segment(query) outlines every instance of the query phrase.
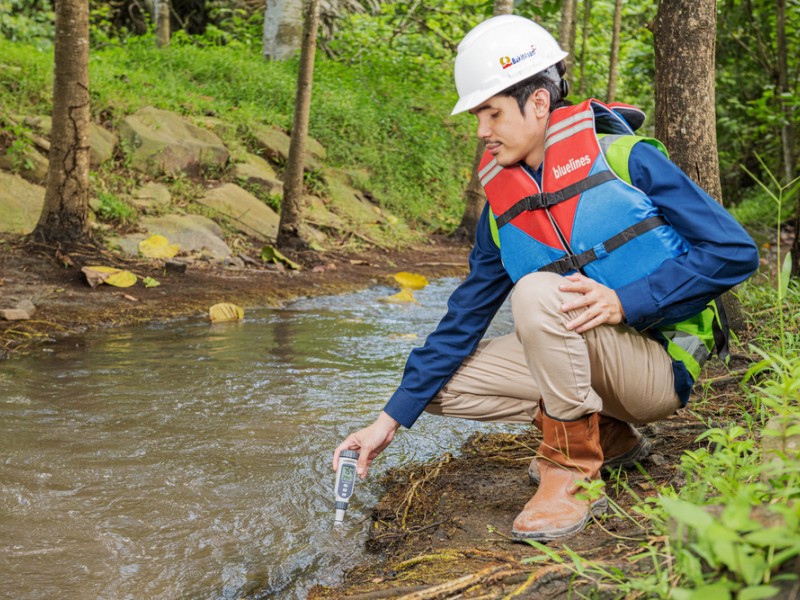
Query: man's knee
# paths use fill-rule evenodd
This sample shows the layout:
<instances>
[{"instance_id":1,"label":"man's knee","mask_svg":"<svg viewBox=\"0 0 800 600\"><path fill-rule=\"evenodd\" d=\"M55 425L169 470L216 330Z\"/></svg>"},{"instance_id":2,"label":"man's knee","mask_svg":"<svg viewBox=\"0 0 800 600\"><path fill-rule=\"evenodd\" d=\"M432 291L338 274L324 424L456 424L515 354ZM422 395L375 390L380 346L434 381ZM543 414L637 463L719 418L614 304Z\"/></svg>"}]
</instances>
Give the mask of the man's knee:
<instances>
[{"instance_id":1,"label":"man's knee","mask_svg":"<svg viewBox=\"0 0 800 600\"><path fill-rule=\"evenodd\" d=\"M563 318L560 308L565 298L564 293L558 288L563 281L563 276L552 273L532 273L520 279L516 284L511 298L512 310L517 329L531 327L538 329L545 322L551 322L555 319L561 322Z\"/></svg>"}]
</instances>

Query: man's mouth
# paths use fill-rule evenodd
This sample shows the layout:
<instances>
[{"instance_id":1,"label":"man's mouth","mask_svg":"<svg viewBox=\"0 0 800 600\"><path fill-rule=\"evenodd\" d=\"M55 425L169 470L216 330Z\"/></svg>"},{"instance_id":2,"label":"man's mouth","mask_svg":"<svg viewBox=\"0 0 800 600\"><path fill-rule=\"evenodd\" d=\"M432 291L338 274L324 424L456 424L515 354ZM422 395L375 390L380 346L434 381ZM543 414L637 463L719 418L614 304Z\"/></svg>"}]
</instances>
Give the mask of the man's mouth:
<instances>
[{"instance_id":1,"label":"man's mouth","mask_svg":"<svg viewBox=\"0 0 800 600\"><path fill-rule=\"evenodd\" d=\"M487 150L490 154L495 155L499 152L501 146L500 142L491 141L487 141L485 144Z\"/></svg>"}]
</instances>

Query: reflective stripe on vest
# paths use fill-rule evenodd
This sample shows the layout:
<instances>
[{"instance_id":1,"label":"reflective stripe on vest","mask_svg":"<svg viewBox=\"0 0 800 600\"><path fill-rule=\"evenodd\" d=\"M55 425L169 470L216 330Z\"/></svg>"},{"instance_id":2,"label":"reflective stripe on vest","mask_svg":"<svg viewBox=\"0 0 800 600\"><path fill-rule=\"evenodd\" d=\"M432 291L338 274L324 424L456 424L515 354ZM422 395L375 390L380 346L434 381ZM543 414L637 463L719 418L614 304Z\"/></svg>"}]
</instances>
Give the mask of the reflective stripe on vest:
<instances>
[{"instance_id":1,"label":"reflective stripe on vest","mask_svg":"<svg viewBox=\"0 0 800 600\"><path fill-rule=\"evenodd\" d=\"M614 289L647 275L663 261L683 254L688 248L684 240L670 226L645 194L622 179L609 166L602 152L595 128L609 129L611 134L632 134L629 125L607 106L592 99L577 105L558 109L552 113L545 136L545 149L541 190L531 175L520 165L502 168L488 152L480 163L479 174L494 216L504 266L514 282L531 272L544 270L563 274L577 270Z\"/></svg>"},{"instance_id":2,"label":"reflective stripe on vest","mask_svg":"<svg viewBox=\"0 0 800 600\"><path fill-rule=\"evenodd\" d=\"M715 348L720 355L726 350L727 326L712 301L701 313L678 324L659 328L658 332L663 336L665 348L672 358L683 363L693 379L697 380L702 366ZM636 143L649 143L667 155L666 148L657 140L635 136L623 126L619 127L604 115L602 119L595 119L595 126L600 132L595 138L607 165L613 170L614 174L632 188L628 164L629 154ZM504 169L484 156L479 174L485 187L503 172L513 171L515 182L523 181L527 193L532 177L521 168ZM504 254L501 242L508 239L497 226L496 217L489 221L492 237L500 249L505 266L509 249ZM565 127L581 121L573 119L570 123L557 129L555 133L563 132ZM548 129L548 140L552 144L567 138L553 140ZM548 224L549 220L539 219L539 223ZM534 194L540 192L536 185ZM655 264L647 272L654 270ZM612 133L601 133L608 130ZM494 210L490 199L490 207ZM547 212L546 208L539 212Z\"/></svg>"}]
</instances>

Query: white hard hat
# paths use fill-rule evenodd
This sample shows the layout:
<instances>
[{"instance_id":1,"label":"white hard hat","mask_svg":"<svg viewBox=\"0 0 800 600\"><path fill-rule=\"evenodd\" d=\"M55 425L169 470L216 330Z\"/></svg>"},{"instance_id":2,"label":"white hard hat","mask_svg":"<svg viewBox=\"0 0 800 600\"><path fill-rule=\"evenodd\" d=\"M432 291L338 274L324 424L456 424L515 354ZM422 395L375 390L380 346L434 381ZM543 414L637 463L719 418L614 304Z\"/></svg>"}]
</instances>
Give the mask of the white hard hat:
<instances>
[{"instance_id":1,"label":"white hard hat","mask_svg":"<svg viewBox=\"0 0 800 600\"><path fill-rule=\"evenodd\" d=\"M459 99L451 114L456 114L472 109L491 97L521 81L538 73L550 69L547 73L556 83L561 79L554 66L569 54L562 50L552 35L536 23L526 18L513 15L504 15L487 19L472 29L459 44L454 69L456 87L459 95Z\"/></svg>"}]
</instances>

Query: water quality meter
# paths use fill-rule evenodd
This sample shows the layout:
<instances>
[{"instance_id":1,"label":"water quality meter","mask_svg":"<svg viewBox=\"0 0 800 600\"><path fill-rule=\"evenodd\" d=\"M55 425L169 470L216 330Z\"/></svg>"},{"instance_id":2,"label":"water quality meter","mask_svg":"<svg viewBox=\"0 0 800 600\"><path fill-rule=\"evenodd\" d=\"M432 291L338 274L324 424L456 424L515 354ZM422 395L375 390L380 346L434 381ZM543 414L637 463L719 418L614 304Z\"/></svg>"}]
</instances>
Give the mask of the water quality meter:
<instances>
[{"instance_id":1,"label":"water quality meter","mask_svg":"<svg viewBox=\"0 0 800 600\"><path fill-rule=\"evenodd\" d=\"M339 456L338 466L335 485L335 524L342 524L349 500L352 495L357 477L356 470L359 453L353 450L342 450Z\"/></svg>"}]
</instances>

